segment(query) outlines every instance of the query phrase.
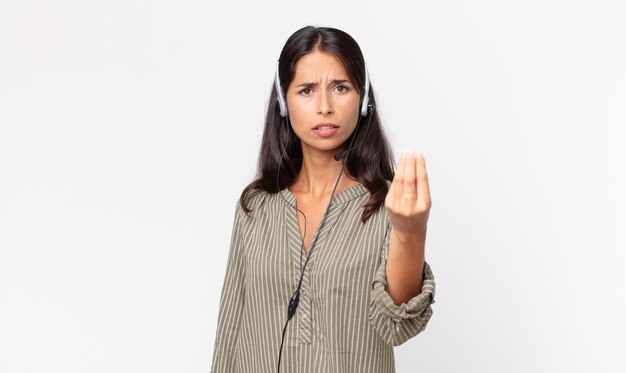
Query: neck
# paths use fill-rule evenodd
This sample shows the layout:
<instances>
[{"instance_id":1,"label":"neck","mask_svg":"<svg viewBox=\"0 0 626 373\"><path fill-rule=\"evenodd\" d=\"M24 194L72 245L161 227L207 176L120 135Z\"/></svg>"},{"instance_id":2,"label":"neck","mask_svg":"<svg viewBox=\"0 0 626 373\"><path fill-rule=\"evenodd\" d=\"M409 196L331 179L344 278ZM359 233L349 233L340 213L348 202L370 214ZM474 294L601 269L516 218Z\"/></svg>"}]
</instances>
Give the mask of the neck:
<instances>
[{"instance_id":1,"label":"neck","mask_svg":"<svg viewBox=\"0 0 626 373\"><path fill-rule=\"evenodd\" d=\"M334 158L334 154L340 151L315 151L303 147L303 161L301 169L294 182L289 189L293 192L313 198L329 198L334 188L344 163L344 159L337 161ZM335 194L355 184L356 180L346 173L345 169L336 188Z\"/></svg>"}]
</instances>

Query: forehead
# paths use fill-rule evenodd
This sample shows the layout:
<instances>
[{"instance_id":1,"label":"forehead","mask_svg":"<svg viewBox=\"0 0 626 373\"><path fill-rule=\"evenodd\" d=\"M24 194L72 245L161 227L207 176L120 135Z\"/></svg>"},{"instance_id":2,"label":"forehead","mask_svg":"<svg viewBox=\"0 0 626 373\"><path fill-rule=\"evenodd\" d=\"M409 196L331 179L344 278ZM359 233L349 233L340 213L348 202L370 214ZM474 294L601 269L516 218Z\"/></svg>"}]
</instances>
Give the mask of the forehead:
<instances>
[{"instance_id":1,"label":"forehead","mask_svg":"<svg viewBox=\"0 0 626 373\"><path fill-rule=\"evenodd\" d=\"M342 79L351 80L341 60L335 56L329 53L321 51L313 51L300 58L296 64L293 82L311 81L312 82L323 78L328 79Z\"/></svg>"}]
</instances>

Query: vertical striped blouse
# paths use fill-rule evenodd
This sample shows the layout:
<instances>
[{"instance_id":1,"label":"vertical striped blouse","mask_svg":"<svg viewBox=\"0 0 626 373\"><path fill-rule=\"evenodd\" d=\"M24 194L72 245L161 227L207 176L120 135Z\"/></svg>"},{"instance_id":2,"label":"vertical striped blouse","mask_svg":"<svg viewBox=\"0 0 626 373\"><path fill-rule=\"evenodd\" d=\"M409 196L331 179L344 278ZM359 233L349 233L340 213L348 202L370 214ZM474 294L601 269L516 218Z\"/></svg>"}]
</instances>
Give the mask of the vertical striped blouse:
<instances>
[{"instance_id":1,"label":"vertical striped blouse","mask_svg":"<svg viewBox=\"0 0 626 373\"><path fill-rule=\"evenodd\" d=\"M432 314L435 290L434 276L427 262L424 266L422 292L407 302L397 307L387 293L385 267L390 238L391 224L384 205L363 224L360 219L363 207L370 197L369 192L361 183L335 194L325 224L314 233L318 237L303 277L299 306L287 327L281 362L281 372L298 373L328 372L395 373L393 347L401 344L424 330ZM296 210L296 198L287 188L280 193L256 192L250 200L251 214L247 215L237 202L224 285L222 292L212 366L213 373L276 372L282 332L287 316L287 305L296 288L306 256L303 252Z\"/></svg>"}]
</instances>

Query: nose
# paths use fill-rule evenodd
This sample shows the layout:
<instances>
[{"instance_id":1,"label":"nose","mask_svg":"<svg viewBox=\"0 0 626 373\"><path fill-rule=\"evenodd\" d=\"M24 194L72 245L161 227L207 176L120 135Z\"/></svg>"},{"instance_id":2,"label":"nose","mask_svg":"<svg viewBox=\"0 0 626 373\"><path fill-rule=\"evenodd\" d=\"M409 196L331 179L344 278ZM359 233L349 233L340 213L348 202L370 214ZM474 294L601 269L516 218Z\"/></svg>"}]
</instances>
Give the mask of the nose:
<instances>
[{"instance_id":1,"label":"nose","mask_svg":"<svg viewBox=\"0 0 626 373\"><path fill-rule=\"evenodd\" d=\"M318 104L318 114L320 114L326 116L331 114L335 112L334 111L332 100L332 97L330 96L330 92L323 91L319 96L317 106Z\"/></svg>"}]
</instances>

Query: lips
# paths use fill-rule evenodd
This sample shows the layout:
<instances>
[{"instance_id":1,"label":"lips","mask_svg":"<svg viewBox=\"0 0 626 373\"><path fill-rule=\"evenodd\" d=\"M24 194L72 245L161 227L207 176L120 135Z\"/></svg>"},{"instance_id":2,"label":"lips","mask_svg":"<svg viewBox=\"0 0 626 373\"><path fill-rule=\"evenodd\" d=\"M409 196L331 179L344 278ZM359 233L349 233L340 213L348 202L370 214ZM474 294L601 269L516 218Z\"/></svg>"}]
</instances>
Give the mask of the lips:
<instances>
[{"instance_id":1,"label":"lips","mask_svg":"<svg viewBox=\"0 0 626 373\"><path fill-rule=\"evenodd\" d=\"M318 124L312 128L313 133L321 137L330 137L334 135L338 130L338 126L332 123L320 123Z\"/></svg>"},{"instance_id":2,"label":"lips","mask_svg":"<svg viewBox=\"0 0 626 373\"><path fill-rule=\"evenodd\" d=\"M312 128L312 130L328 130L336 128L338 128L338 126L333 123L319 123Z\"/></svg>"}]
</instances>

